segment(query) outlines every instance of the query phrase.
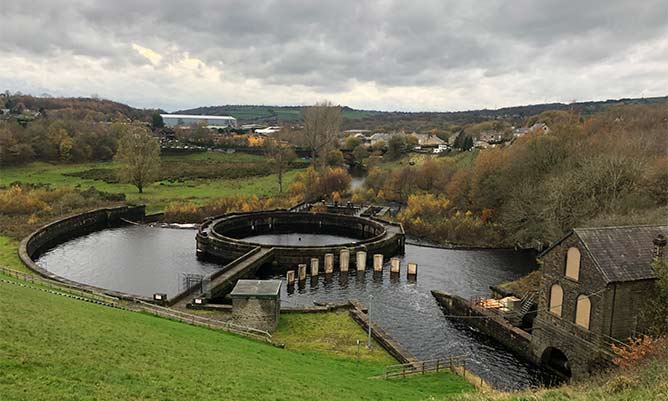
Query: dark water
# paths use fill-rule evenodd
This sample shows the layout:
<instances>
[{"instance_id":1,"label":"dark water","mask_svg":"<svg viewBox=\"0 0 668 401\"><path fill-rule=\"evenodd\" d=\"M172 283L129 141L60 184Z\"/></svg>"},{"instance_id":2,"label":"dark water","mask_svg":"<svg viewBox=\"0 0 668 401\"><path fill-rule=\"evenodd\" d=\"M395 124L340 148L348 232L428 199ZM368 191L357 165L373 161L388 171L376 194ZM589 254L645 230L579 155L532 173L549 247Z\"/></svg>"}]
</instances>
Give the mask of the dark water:
<instances>
[{"instance_id":1,"label":"dark water","mask_svg":"<svg viewBox=\"0 0 668 401\"><path fill-rule=\"evenodd\" d=\"M129 226L99 231L67 242L45 253L36 262L55 274L75 281L103 288L150 297L157 292L166 293L170 297L180 292L182 273L198 273L207 275L218 269L218 265L197 260L195 253L196 246L194 229L182 229L158 228L145 226Z\"/></svg>"},{"instance_id":2,"label":"dark water","mask_svg":"<svg viewBox=\"0 0 668 401\"><path fill-rule=\"evenodd\" d=\"M464 354L468 356L467 367L498 388L511 389L540 385L543 379L541 372L483 336L465 327L466 321L454 321L446 317L430 293L431 289L439 289L465 297L489 294L489 286L521 276L537 267L530 255L508 251L490 250L478 251L452 250L406 245L406 254L402 259L402 273L398 279L390 278L388 266L379 278L370 271L358 276L353 270L345 278L336 273L327 282L323 275L315 281L307 280L305 286L288 295L285 284L282 290L282 302L287 305L310 305L314 302L343 302L351 298L357 298L365 304L371 304L371 317L421 360ZM178 293L181 272L210 273L216 269L216 265L199 261L195 257L195 242L193 230L131 226L100 231L65 243L43 255L38 262L57 274L70 279L105 288L149 296L156 292ZM407 282L405 266L408 261L418 263L418 274L416 282ZM275 235L274 243L289 241L281 235Z\"/></svg>"},{"instance_id":3,"label":"dark water","mask_svg":"<svg viewBox=\"0 0 668 401\"><path fill-rule=\"evenodd\" d=\"M489 286L522 276L536 268L533 257L528 254L502 250L453 250L406 245L406 255L402 258L402 272L397 279L391 277L387 263L381 276L376 275L370 270L359 276L353 270L345 277L336 272L329 281L322 275L315 283L308 278L303 288L296 286L290 294L284 281L282 289L282 302L288 305L311 305L315 302L343 302L352 298L358 299L366 305L371 304L371 318L378 323L420 360L458 355L466 355L473 371L498 388L515 389L540 385L544 379L543 372L518 358L514 355L486 337L466 328L466 320L454 321L447 318L431 294L432 289L442 290L467 298L480 295L490 295ZM405 267L407 262L415 262L419 265L417 279L414 283L407 280Z\"/></svg>"},{"instance_id":4,"label":"dark water","mask_svg":"<svg viewBox=\"0 0 668 401\"><path fill-rule=\"evenodd\" d=\"M283 234L279 235L271 234L257 235L243 238L244 241L260 244L283 246L306 246L329 245L336 245L350 243L356 241L355 239L343 236L319 234L301 233L292 233L288 234Z\"/></svg>"}]
</instances>

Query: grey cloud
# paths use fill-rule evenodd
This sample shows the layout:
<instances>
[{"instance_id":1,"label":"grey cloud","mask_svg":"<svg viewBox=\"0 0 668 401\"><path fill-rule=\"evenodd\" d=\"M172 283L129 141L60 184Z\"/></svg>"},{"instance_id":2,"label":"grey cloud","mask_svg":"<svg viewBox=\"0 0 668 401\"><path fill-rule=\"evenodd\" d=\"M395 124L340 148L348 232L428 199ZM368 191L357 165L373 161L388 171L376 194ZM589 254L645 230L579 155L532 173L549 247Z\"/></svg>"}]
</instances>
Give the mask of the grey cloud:
<instances>
[{"instance_id":1,"label":"grey cloud","mask_svg":"<svg viewBox=\"0 0 668 401\"><path fill-rule=\"evenodd\" d=\"M220 1L142 1L132 0L92 1L8 0L0 9L0 51L37 59L69 54L101 59L111 68L132 70L150 62L132 50L132 42L153 49L164 57L160 68L166 68L180 59L184 52L220 68L225 76L240 80L251 79L270 85L307 87L315 91L344 92L360 82L389 87L413 86L443 88L473 85L478 74L490 79L507 75L526 74L524 81L536 80L540 71L557 65L574 73L600 63L625 61L619 57L639 45L668 38L668 6L662 0L632 1L611 0L581 1L531 0L495 1L369 1L349 0L327 1L292 0ZM471 82L451 82L451 76L468 76Z\"/></svg>"}]
</instances>

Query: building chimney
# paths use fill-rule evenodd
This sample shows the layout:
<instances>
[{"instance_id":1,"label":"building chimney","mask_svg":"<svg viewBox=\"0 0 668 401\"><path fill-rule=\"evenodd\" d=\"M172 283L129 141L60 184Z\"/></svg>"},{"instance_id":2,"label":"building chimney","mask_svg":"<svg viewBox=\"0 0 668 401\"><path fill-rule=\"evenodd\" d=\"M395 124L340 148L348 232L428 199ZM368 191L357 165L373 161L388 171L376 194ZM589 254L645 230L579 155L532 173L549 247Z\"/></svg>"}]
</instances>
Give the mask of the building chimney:
<instances>
[{"instance_id":1,"label":"building chimney","mask_svg":"<svg viewBox=\"0 0 668 401\"><path fill-rule=\"evenodd\" d=\"M663 234L658 234L656 238L652 241L655 246L654 251L656 259L657 258L662 258L664 254L664 248L668 242L665 235Z\"/></svg>"}]
</instances>

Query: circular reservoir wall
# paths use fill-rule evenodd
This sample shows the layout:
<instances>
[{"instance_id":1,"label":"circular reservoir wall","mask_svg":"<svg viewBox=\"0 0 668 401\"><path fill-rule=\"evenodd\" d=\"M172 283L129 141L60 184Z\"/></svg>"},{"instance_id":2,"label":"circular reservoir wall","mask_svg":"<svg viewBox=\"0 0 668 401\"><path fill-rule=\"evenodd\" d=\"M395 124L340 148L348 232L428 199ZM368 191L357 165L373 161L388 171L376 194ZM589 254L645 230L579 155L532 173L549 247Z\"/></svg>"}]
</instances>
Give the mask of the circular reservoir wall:
<instances>
[{"instance_id":1,"label":"circular reservoir wall","mask_svg":"<svg viewBox=\"0 0 668 401\"><path fill-rule=\"evenodd\" d=\"M372 254L382 254L389 257L404 253L405 235L401 225L374 219L330 213L292 212L280 210L261 212L236 213L205 221L197 234L197 254L202 257L210 257L224 261L231 261L259 247L273 248L274 261L280 270L286 270L300 263L308 263L311 258L321 258L328 253L333 253L337 265L340 250L349 249L352 255L359 250L368 252L367 262L372 263ZM317 234L350 238L350 242L313 246L269 244L253 242L245 238L268 234L290 234L292 233Z\"/></svg>"}]
</instances>

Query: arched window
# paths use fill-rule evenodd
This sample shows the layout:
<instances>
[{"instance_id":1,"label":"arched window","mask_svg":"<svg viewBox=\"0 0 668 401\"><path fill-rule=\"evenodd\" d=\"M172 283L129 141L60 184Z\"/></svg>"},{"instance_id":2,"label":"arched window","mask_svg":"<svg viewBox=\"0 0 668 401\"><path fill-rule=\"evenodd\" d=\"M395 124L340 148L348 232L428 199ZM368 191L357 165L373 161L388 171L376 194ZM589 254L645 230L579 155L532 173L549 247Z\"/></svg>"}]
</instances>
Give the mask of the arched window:
<instances>
[{"instance_id":1,"label":"arched window","mask_svg":"<svg viewBox=\"0 0 668 401\"><path fill-rule=\"evenodd\" d=\"M580 265L581 255L579 250L574 247L570 247L567 252L566 265L566 269L565 273L566 277L570 278L577 281L579 278Z\"/></svg>"},{"instance_id":2,"label":"arched window","mask_svg":"<svg viewBox=\"0 0 668 401\"><path fill-rule=\"evenodd\" d=\"M562 287L558 284L553 284L550 290L549 303L549 311L554 314L558 316L562 315L563 291Z\"/></svg>"},{"instance_id":3,"label":"arched window","mask_svg":"<svg viewBox=\"0 0 668 401\"><path fill-rule=\"evenodd\" d=\"M579 295L577 299L576 313L575 318L575 323L580 326L586 329L589 329L590 320L591 302L589 298L585 295Z\"/></svg>"}]
</instances>

